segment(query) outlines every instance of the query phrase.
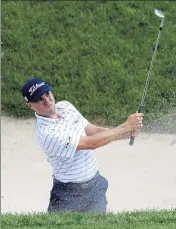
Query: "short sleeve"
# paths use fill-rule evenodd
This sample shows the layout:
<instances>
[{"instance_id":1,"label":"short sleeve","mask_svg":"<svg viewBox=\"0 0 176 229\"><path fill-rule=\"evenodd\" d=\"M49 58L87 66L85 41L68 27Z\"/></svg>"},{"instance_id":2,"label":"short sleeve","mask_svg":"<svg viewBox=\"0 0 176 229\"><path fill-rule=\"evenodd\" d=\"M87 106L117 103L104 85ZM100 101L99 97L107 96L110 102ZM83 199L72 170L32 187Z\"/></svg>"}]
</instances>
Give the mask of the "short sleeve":
<instances>
[{"instance_id":1,"label":"short sleeve","mask_svg":"<svg viewBox=\"0 0 176 229\"><path fill-rule=\"evenodd\" d=\"M76 113L77 117L81 119L82 125L84 129L87 125L88 124L88 120L78 111L76 107L69 102L67 101L61 101L63 102L58 102L56 105L56 106L59 110L61 108L67 110L68 110L68 109L75 113Z\"/></svg>"},{"instance_id":2,"label":"short sleeve","mask_svg":"<svg viewBox=\"0 0 176 229\"><path fill-rule=\"evenodd\" d=\"M43 145L42 147L47 155L50 156L55 156L59 157L63 159L69 159L73 158L76 151L77 147L78 146L81 133L75 131L63 132L65 133L58 131L60 132L52 132L47 135L43 143Z\"/></svg>"},{"instance_id":3,"label":"short sleeve","mask_svg":"<svg viewBox=\"0 0 176 229\"><path fill-rule=\"evenodd\" d=\"M72 103L67 102L69 105L70 109L74 110L81 119L83 124L84 128L87 126L88 122L88 120L75 108L76 107L71 104Z\"/></svg>"}]
</instances>

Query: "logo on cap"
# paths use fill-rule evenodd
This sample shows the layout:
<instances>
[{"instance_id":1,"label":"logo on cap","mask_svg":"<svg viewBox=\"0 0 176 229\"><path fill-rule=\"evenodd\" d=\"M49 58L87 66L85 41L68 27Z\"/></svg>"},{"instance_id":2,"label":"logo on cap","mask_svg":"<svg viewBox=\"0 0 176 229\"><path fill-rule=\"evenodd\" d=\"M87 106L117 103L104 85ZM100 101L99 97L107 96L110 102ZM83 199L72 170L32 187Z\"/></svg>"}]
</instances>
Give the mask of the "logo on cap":
<instances>
[{"instance_id":1,"label":"logo on cap","mask_svg":"<svg viewBox=\"0 0 176 229\"><path fill-rule=\"evenodd\" d=\"M45 85L45 82L42 82L42 83L34 85L29 89L30 95L31 97L35 91L42 86Z\"/></svg>"}]
</instances>

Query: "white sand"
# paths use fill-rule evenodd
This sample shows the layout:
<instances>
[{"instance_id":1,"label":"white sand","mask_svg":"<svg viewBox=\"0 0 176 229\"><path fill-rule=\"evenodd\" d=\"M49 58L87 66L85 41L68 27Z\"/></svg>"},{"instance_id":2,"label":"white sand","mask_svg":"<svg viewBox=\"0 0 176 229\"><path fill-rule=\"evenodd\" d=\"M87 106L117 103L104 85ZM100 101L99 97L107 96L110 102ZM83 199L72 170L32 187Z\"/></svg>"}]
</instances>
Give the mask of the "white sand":
<instances>
[{"instance_id":1,"label":"white sand","mask_svg":"<svg viewBox=\"0 0 176 229\"><path fill-rule=\"evenodd\" d=\"M109 202L108 208L112 211L148 209L165 209L176 208L176 135L162 134L147 134L141 133L139 137L137 138L133 147L128 145L129 140L115 142L96 150L96 156L98 161L101 174L105 176L109 182L109 188L107 193L107 197ZM18 120L6 117L1 117L1 183L1 212L45 212L48 205L50 190L52 186L52 177L50 165L47 162L44 154L41 150L35 139L35 119L25 120Z\"/></svg>"}]
</instances>

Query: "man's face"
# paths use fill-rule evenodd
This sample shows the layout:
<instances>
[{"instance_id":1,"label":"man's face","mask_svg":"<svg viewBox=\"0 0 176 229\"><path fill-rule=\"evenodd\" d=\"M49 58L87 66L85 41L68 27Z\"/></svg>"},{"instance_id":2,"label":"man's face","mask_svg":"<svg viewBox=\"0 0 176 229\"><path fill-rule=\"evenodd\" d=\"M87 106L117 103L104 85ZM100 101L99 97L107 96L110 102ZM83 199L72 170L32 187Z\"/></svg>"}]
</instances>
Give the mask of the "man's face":
<instances>
[{"instance_id":1,"label":"man's face","mask_svg":"<svg viewBox=\"0 0 176 229\"><path fill-rule=\"evenodd\" d=\"M52 93L50 92L51 91L47 92L43 95L41 97L39 101L35 102L31 102L27 103L28 107L29 107L37 113L37 114L47 116L55 111L55 100Z\"/></svg>"}]
</instances>

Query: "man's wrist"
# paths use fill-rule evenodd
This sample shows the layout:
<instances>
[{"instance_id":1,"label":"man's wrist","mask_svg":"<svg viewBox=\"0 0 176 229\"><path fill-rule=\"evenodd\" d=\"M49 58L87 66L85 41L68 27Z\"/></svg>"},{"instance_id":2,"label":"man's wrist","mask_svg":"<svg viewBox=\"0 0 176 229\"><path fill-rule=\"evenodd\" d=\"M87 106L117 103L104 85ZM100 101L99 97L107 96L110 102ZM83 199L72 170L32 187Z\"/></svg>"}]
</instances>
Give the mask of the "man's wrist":
<instances>
[{"instance_id":1,"label":"man's wrist","mask_svg":"<svg viewBox=\"0 0 176 229\"><path fill-rule=\"evenodd\" d=\"M118 140L123 139L124 135L128 132L130 131L130 127L128 123L129 122L124 122L124 123L118 126L113 129L115 134L114 133L114 137L113 141L114 141Z\"/></svg>"}]
</instances>

